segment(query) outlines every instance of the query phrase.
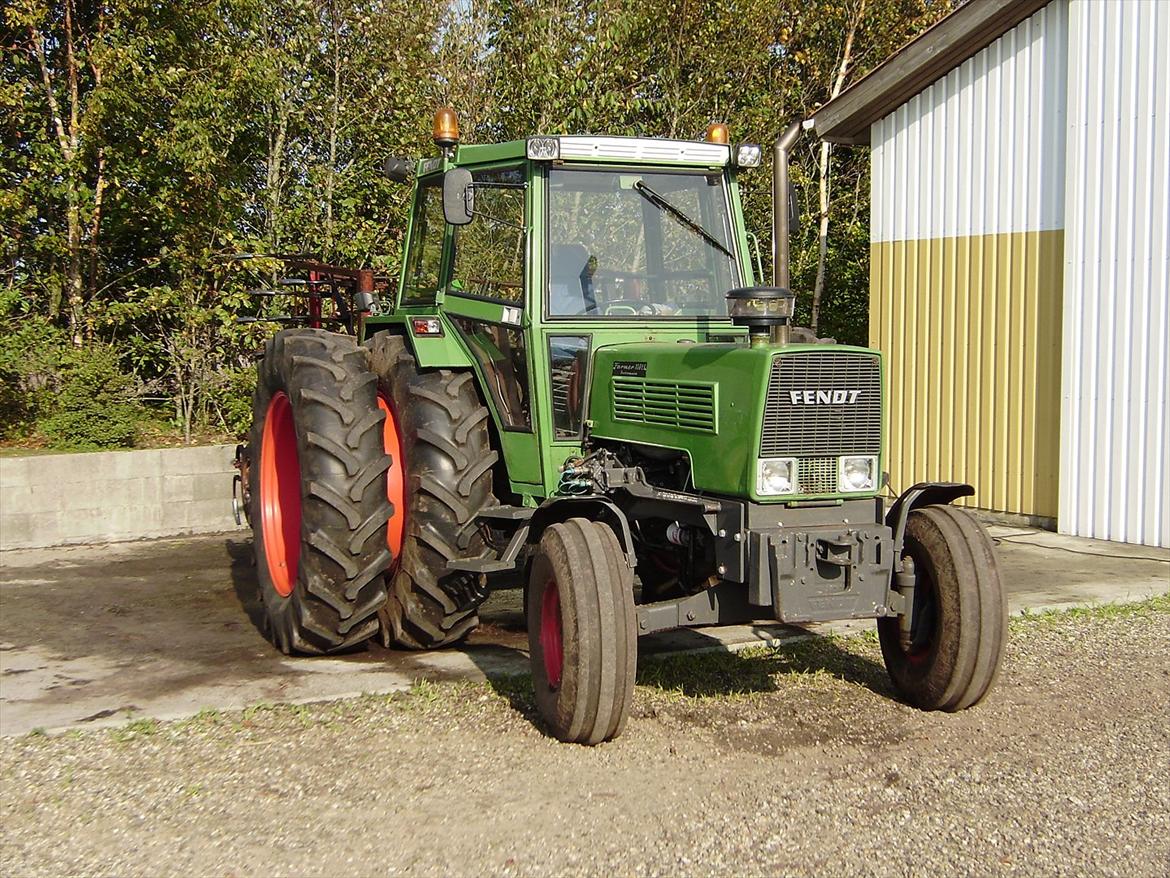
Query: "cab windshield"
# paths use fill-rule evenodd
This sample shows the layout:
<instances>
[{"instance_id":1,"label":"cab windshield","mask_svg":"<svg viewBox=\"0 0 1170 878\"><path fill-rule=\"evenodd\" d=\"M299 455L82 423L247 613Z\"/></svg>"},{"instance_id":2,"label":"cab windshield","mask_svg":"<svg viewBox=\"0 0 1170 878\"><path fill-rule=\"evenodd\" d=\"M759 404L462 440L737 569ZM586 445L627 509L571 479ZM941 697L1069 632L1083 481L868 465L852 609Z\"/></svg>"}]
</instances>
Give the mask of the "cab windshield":
<instances>
[{"instance_id":1,"label":"cab windshield","mask_svg":"<svg viewBox=\"0 0 1170 878\"><path fill-rule=\"evenodd\" d=\"M710 172L623 170L576 170L553 168L548 178L549 276L547 307L548 316L567 318L727 317L726 292L740 285L724 175Z\"/></svg>"}]
</instances>

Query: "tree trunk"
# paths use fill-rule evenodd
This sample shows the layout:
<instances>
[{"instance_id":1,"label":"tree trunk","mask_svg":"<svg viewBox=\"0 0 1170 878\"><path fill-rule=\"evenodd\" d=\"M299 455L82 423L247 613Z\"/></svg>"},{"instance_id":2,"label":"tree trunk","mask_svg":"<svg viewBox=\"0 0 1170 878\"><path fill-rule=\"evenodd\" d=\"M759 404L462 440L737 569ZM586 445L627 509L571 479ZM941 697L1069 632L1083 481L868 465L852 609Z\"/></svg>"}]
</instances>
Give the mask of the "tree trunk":
<instances>
[{"instance_id":1,"label":"tree trunk","mask_svg":"<svg viewBox=\"0 0 1170 878\"><path fill-rule=\"evenodd\" d=\"M818 167L818 193L819 197L818 232L818 260L811 312L811 328L814 333L818 331L822 298L824 293L830 212L830 196L829 177L831 157L831 144L823 142L820 147ZM851 65L854 39L864 15L867 0L861 0L847 30L840 64L830 92L830 101L839 96L847 79Z\"/></svg>"},{"instance_id":2,"label":"tree trunk","mask_svg":"<svg viewBox=\"0 0 1170 878\"><path fill-rule=\"evenodd\" d=\"M68 119L63 115L53 82L45 47L45 37L35 25L29 27L30 42L39 65L47 104L64 166L66 246L66 283L62 297L73 345L80 346L83 342L82 328L85 297L82 264L83 242L79 160L80 136L80 88L76 55L74 49L74 26L71 3L64 3L63 44L65 51L65 72L68 90Z\"/></svg>"},{"instance_id":3,"label":"tree trunk","mask_svg":"<svg viewBox=\"0 0 1170 878\"><path fill-rule=\"evenodd\" d=\"M338 133L339 128L341 75L340 32L338 22L336 2L329 2L329 9L332 43L332 61L333 89L331 106L328 153L328 165L326 171L325 197L324 259L331 262L334 258L334 201L337 171Z\"/></svg>"},{"instance_id":4,"label":"tree trunk","mask_svg":"<svg viewBox=\"0 0 1170 878\"><path fill-rule=\"evenodd\" d=\"M94 204L89 233L88 300L92 302L96 295L98 274L99 250L103 197L105 186L105 178L104 174L106 159L104 147L99 147L97 157L97 168L94 195Z\"/></svg>"}]
</instances>

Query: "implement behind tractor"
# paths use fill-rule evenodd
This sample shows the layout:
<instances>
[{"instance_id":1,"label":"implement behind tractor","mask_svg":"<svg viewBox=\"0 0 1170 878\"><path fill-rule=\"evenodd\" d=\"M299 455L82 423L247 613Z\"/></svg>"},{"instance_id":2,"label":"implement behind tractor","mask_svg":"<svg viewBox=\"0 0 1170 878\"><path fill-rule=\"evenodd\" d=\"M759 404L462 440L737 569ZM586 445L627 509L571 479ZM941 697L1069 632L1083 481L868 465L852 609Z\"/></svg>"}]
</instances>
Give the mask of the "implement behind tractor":
<instances>
[{"instance_id":1,"label":"implement behind tractor","mask_svg":"<svg viewBox=\"0 0 1170 878\"><path fill-rule=\"evenodd\" d=\"M285 652L327 653L350 649L373 637L404 648L434 648L458 642L478 624L477 609L493 589L523 586L536 702L549 728L561 740L594 744L617 736L625 725L633 692L638 636L676 628L769 618L789 623L876 617L886 667L903 698L925 709L958 710L981 701L993 683L1005 642L1006 610L991 542L980 524L950 502L974 493L967 484L916 484L885 509L883 359L879 351L834 344L790 325L795 298L787 289L787 151L801 129L793 125L775 145L773 286L760 285L736 178L761 163L759 146L729 143L725 126L713 125L704 141L582 136L536 137L501 144L460 145L453 111L436 116L437 158L388 161L387 175L415 187L403 267L396 292L363 291L350 335L319 328L284 329L269 341L259 366L252 436L240 455L265 610L273 641Z\"/></svg>"}]
</instances>

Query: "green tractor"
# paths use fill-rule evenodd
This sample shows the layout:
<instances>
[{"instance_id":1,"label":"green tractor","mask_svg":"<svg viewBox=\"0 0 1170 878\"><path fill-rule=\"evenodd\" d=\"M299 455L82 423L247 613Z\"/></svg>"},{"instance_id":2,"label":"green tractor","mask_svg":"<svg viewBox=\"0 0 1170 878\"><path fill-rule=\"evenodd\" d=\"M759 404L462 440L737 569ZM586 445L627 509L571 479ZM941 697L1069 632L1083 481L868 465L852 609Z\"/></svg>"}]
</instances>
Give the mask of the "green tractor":
<instances>
[{"instance_id":1,"label":"green tractor","mask_svg":"<svg viewBox=\"0 0 1170 878\"><path fill-rule=\"evenodd\" d=\"M957 711L981 701L993 683L1006 641L1005 602L991 542L981 524L951 502L974 493L970 485L916 484L887 507L884 501L885 417L882 353L833 343L790 325L794 300L787 287L787 152L801 128L794 124L775 144L773 285L764 287L753 237L745 228L737 177L760 164L760 146L728 143L725 126L712 126L705 141L589 136L541 136L493 145L460 145L452 111L436 116L437 158L388 161L387 176L413 186L412 212L397 295L361 293L354 336L310 328L283 330L269 341L259 366L252 435L242 461L264 607L272 639L285 652L331 654L379 637L385 644L420 650L457 643L478 625L477 609L494 588L523 587L536 703L552 734L564 741L596 744L621 734L631 705L639 637L671 629L771 619L789 624L875 617L887 669L900 696L923 709Z\"/></svg>"}]
</instances>

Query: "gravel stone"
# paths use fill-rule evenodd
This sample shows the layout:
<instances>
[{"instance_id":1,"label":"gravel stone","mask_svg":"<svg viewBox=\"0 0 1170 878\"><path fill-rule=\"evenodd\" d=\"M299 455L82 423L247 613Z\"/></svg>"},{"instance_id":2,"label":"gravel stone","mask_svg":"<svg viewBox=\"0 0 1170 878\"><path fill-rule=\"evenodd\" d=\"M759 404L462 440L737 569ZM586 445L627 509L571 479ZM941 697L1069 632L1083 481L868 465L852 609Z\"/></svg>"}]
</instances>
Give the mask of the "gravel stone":
<instances>
[{"instance_id":1,"label":"gravel stone","mask_svg":"<svg viewBox=\"0 0 1170 878\"><path fill-rule=\"evenodd\" d=\"M893 699L872 636L642 665L634 715L622 739L595 748L561 745L539 731L523 680L500 680L491 685L418 683L410 693L302 706L263 707L166 724L143 721L110 731L0 739L0 875L567 875L1027 875L1159 876L1170 874L1170 602L1130 610L1073 613L1014 621L1004 674L986 703L960 714L921 713Z\"/></svg>"}]
</instances>

